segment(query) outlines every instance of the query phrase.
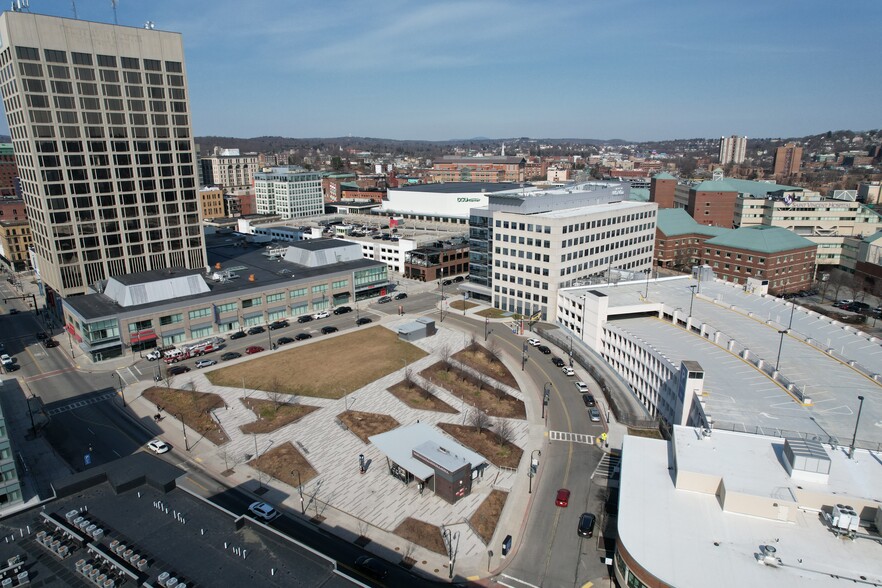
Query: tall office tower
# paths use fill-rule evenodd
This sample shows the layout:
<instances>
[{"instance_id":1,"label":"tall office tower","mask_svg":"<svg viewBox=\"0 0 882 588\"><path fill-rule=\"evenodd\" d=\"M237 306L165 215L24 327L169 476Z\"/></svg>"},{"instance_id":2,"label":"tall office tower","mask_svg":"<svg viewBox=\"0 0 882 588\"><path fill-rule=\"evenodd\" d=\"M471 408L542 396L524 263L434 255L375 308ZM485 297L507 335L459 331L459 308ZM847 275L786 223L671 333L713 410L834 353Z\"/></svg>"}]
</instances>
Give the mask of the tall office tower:
<instances>
[{"instance_id":1,"label":"tall office tower","mask_svg":"<svg viewBox=\"0 0 882 588\"><path fill-rule=\"evenodd\" d=\"M746 157L747 137L740 137L734 135L730 137L722 137L720 141L720 152L719 157L721 166L731 162L737 164L743 163Z\"/></svg>"},{"instance_id":2,"label":"tall office tower","mask_svg":"<svg viewBox=\"0 0 882 588\"><path fill-rule=\"evenodd\" d=\"M206 255L198 206L197 179L181 34L18 12L0 14L0 86L33 235L37 271L48 288L47 299L87 293L89 285L112 276L177 267L206 268Z\"/></svg>"},{"instance_id":3,"label":"tall office tower","mask_svg":"<svg viewBox=\"0 0 882 588\"><path fill-rule=\"evenodd\" d=\"M788 143L783 146L777 148L774 158L774 170L773 172L775 176L787 176L799 173L803 152L803 148L793 143Z\"/></svg>"}]
</instances>

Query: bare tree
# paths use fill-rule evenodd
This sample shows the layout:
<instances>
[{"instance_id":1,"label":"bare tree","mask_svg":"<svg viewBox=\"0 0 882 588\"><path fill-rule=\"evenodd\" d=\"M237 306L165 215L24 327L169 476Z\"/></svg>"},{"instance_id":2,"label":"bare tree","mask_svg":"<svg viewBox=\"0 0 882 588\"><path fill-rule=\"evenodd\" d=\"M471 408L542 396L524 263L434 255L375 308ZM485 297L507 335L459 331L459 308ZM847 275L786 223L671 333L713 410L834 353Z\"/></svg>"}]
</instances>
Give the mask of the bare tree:
<instances>
[{"instance_id":1,"label":"bare tree","mask_svg":"<svg viewBox=\"0 0 882 588\"><path fill-rule=\"evenodd\" d=\"M283 404L284 402L285 395L283 391L283 385L281 381L278 377L274 377L268 382L267 389L265 392L267 397L275 406L277 408Z\"/></svg>"},{"instance_id":2,"label":"bare tree","mask_svg":"<svg viewBox=\"0 0 882 588\"><path fill-rule=\"evenodd\" d=\"M478 371L475 376L479 389L479 390L483 390L490 382L489 376L483 372Z\"/></svg>"},{"instance_id":3,"label":"bare tree","mask_svg":"<svg viewBox=\"0 0 882 588\"><path fill-rule=\"evenodd\" d=\"M487 354L491 357L491 361L500 361L500 349L499 342L495 339L490 339L487 344L486 348Z\"/></svg>"},{"instance_id":4,"label":"bare tree","mask_svg":"<svg viewBox=\"0 0 882 588\"><path fill-rule=\"evenodd\" d=\"M452 352L449 345L444 345L438 350L438 354L440 358L440 362L445 370L449 371L451 367L451 360L450 362Z\"/></svg>"},{"instance_id":5,"label":"bare tree","mask_svg":"<svg viewBox=\"0 0 882 588\"><path fill-rule=\"evenodd\" d=\"M494 431L500 438L503 445L512 443L515 436L514 428L509 420L497 418L495 421Z\"/></svg>"},{"instance_id":6,"label":"bare tree","mask_svg":"<svg viewBox=\"0 0 882 588\"><path fill-rule=\"evenodd\" d=\"M491 419L487 414L478 408L475 408L468 412L468 421L470 425L476 428L479 434L491 424Z\"/></svg>"},{"instance_id":7,"label":"bare tree","mask_svg":"<svg viewBox=\"0 0 882 588\"><path fill-rule=\"evenodd\" d=\"M403 380L408 388L411 388L415 386L415 384L411 367L407 366L404 373L404 380Z\"/></svg>"},{"instance_id":8,"label":"bare tree","mask_svg":"<svg viewBox=\"0 0 882 588\"><path fill-rule=\"evenodd\" d=\"M470 349L474 349L478 347L478 341L477 334L473 332L470 336L469 339L469 343L468 348Z\"/></svg>"}]
</instances>

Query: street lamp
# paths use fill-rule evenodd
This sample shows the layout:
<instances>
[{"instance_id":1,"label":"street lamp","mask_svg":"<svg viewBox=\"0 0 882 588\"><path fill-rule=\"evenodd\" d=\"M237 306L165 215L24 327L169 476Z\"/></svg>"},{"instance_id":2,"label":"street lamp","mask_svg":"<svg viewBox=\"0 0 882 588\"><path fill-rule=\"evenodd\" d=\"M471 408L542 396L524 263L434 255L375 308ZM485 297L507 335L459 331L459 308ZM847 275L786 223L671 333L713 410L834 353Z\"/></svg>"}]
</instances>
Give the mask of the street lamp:
<instances>
[{"instance_id":1,"label":"street lamp","mask_svg":"<svg viewBox=\"0 0 882 588\"><path fill-rule=\"evenodd\" d=\"M444 269L442 266L439 271L440 275L440 291L441 295L440 310L440 318L439 322L443 322L444 298L444 293L443 289L444 285Z\"/></svg>"},{"instance_id":2,"label":"street lamp","mask_svg":"<svg viewBox=\"0 0 882 588\"><path fill-rule=\"evenodd\" d=\"M855 449L856 437L861 414L864 397L865 396L859 395L858 398L860 402L856 420L853 438L850 448L849 453L849 459L853 459Z\"/></svg>"},{"instance_id":3,"label":"street lamp","mask_svg":"<svg viewBox=\"0 0 882 588\"><path fill-rule=\"evenodd\" d=\"M690 307L689 312L689 318L693 317L692 316L693 305L695 292L697 285L692 285L690 286L689 286L691 290Z\"/></svg>"},{"instance_id":4,"label":"street lamp","mask_svg":"<svg viewBox=\"0 0 882 588\"><path fill-rule=\"evenodd\" d=\"M118 372L114 371L113 374L117 379L119 386L119 393L122 399L123 405L126 408L126 401L124 393L124 384L121 377Z\"/></svg>"},{"instance_id":5,"label":"street lamp","mask_svg":"<svg viewBox=\"0 0 882 588\"><path fill-rule=\"evenodd\" d=\"M573 361L572 354L573 356L572 339L572 335L569 335L569 367L573 368Z\"/></svg>"},{"instance_id":6,"label":"street lamp","mask_svg":"<svg viewBox=\"0 0 882 588\"><path fill-rule=\"evenodd\" d=\"M301 506L301 511L305 516L305 510L303 493L301 477L299 470L292 470L292 474L296 473L298 478L298 490Z\"/></svg>"},{"instance_id":7,"label":"street lamp","mask_svg":"<svg viewBox=\"0 0 882 588\"><path fill-rule=\"evenodd\" d=\"M179 412L174 415L180 420L182 426L182 430L185 444L185 450L189 452L190 448L188 444L187 434L186 429L183 418L182 413Z\"/></svg>"},{"instance_id":8,"label":"street lamp","mask_svg":"<svg viewBox=\"0 0 882 588\"><path fill-rule=\"evenodd\" d=\"M551 382L547 382L544 384L543 391L542 414L542 418L545 419L547 407L549 403L550 395L550 390L553 385Z\"/></svg>"},{"instance_id":9,"label":"street lamp","mask_svg":"<svg viewBox=\"0 0 882 588\"><path fill-rule=\"evenodd\" d=\"M522 353L522 371L526 370L525 369L525 365L527 360L527 355L528 345L525 341L523 344Z\"/></svg>"},{"instance_id":10,"label":"street lamp","mask_svg":"<svg viewBox=\"0 0 882 588\"><path fill-rule=\"evenodd\" d=\"M453 579L453 570L458 549L458 545L460 533L457 531L452 532L448 529L444 528L442 532L442 536L444 540L447 549L449 560L449 579Z\"/></svg>"},{"instance_id":11,"label":"street lamp","mask_svg":"<svg viewBox=\"0 0 882 588\"><path fill-rule=\"evenodd\" d=\"M784 334L788 333L792 325L795 308L795 304L791 304L791 311L789 323L787 329L777 331L780 335L779 346L776 360L775 365L775 371L779 371L779 365L782 347L783 345Z\"/></svg>"},{"instance_id":12,"label":"street lamp","mask_svg":"<svg viewBox=\"0 0 882 588\"><path fill-rule=\"evenodd\" d=\"M531 455L530 464L528 472L529 483L528 494L532 494L532 480L538 471L538 462L534 456L541 456L541 450L536 449L532 451Z\"/></svg>"},{"instance_id":13,"label":"street lamp","mask_svg":"<svg viewBox=\"0 0 882 588\"><path fill-rule=\"evenodd\" d=\"M489 317L485 317L484 328L484 341L486 342L488 337L489 325Z\"/></svg>"}]
</instances>

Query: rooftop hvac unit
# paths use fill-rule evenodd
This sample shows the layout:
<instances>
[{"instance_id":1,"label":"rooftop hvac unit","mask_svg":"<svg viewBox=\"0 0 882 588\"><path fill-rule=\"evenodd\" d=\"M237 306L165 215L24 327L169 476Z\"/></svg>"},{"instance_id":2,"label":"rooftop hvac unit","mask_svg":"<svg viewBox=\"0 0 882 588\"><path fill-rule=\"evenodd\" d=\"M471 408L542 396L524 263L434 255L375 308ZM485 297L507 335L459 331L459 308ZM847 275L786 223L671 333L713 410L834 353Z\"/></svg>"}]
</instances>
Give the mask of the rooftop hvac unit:
<instances>
[{"instance_id":1,"label":"rooftop hvac unit","mask_svg":"<svg viewBox=\"0 0 882 588\"><path fill-rule=\"evenodd\" d=\"M768 566L777 566L782 563L781 559L777 557L777 551L775 547L771 545L760 545L760 553L758 558L758 562Z\"/></svg>"},{"instance_id":2,"label":"rooftop hvac unit","mask_svg":"<svg viewBox=\"0 0 882 588\"><path fill-rule=\"evenodd\" d=\"M847 531L857 531L859 527L860 519L856 511L849 505L836 504L832 510L832 522L835 527Z\"/></svg>"}]
</instances>

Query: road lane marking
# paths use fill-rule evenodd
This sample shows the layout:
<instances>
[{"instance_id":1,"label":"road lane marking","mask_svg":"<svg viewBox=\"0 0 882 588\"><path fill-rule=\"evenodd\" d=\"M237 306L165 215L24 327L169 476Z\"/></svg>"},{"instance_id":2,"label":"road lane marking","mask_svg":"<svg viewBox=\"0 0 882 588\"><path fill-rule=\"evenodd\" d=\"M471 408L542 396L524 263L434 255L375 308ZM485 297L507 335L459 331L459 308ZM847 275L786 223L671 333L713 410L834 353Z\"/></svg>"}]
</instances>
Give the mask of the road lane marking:
<instances>
[{"instance_id":1,"label":"road lane marking","mask_svg":"<svg viewBox=\"0 0 882 588\"><path fill-rule=\"evenodd\" d=\"M574 433L563 431L549 431L548 434L550 441L560 441L593 445L595 442L595 436L593 435Z\"/></svg>"},{"instance_id":2,"label":"road lane marking","mask_svg":"<svg viewBox=\"0 0 882 588\"><path fill-rule=\"evenodd\" d=\"M114 397L116 393L107 393L93 397L89 399L76 401L65 405L47 410L46 415L50 416L73 410L108 400Z\"/></svg>"},{"instance_id":3,"label":"road lane marking","mask_svg":"<svg viewBox=\"0 0 882 588\"><path fill-rule=\"evenodd\" d=\"M513 582L516 582L530 588L540 588L540 587L520 579L511 576L503 573L501 576ZM501 584L503 582L496 582Z\"/></svg>"}]
</instances>

